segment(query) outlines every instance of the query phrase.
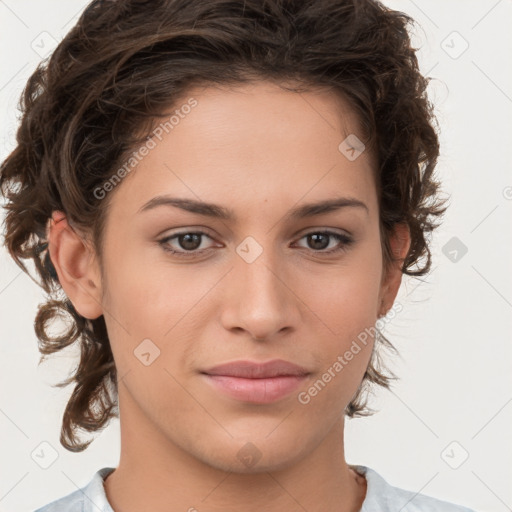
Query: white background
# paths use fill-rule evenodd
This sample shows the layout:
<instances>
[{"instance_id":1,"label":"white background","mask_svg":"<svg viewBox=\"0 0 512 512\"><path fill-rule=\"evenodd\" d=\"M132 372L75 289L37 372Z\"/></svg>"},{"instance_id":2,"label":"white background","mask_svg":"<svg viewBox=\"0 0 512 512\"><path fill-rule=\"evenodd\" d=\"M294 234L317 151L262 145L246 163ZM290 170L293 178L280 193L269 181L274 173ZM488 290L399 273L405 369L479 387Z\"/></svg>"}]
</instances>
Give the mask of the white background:
<instances>
[{"instance_id":1,"label":"white background","mask_svg":"<svg viewBox=\"0 0 512 512\"><path fill-rule=\"evenodd\" d=\"M512 298L512 232L510 225L512 202L512 74L510 64L512 53L512 1L494 0L388 0L385 4L414 16L420 26L414 33L414 45L422 47L419 54L422 72L434 78L430 90L442 131L442 153L438 169L451 202L445 222L433 240L434 272L425 279L406 278L397 300L405 308L386 327L385 332L402 354L391 367L402 377L391 392L379 390L372 404L381 411L373 417L347 421L346 450L348 463L368 465L382 474L391 484L485 511L503 512L512 509L512 441L511 326ZM73 362L68 356L56 355L38 368L39 356L33 323L38 304L45 300L37 285L21 272L2 247L0 251L0 426L1 436L0 511L20 512L37 508L86 484L98 468L117 465L119 450L118 421L113 422L83 454L72 454L59 445L60 420L70 389L59 390L50 386L63 379ZM0 158L4 159L14 146L17 114L16 105L25 82L41 58L38 53L52 48L72 26L86 3L82 0L0 0ZM453 263L441 250L454 237L469 249ZM40 442L50 443L58 458L47 470L40 467L30 456L35 449L50 461L52 449Z\"/></svg>"}]
</instances>

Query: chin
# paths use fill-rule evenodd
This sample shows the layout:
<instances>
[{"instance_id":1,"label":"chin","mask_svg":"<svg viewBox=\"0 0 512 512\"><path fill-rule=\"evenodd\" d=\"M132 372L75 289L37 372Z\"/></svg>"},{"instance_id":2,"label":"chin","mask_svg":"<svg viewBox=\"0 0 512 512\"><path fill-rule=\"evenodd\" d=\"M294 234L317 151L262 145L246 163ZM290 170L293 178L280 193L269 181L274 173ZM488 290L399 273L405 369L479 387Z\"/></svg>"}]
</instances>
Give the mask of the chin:
<instances>
[{"instance_id":1,"label":"chin","mask_svg":"<svg viewBox=\"0 0 512 512\"><path fill-rule=\"evenodd\" d=\"M190 454L205 464L220 470L237 474L254 474L279 471L287 469L295 464L308 453L308 446L313 444L312 440L308 443L297 435L284 428L279 436L275 432L269 435L267 429L262 429L251 435L238 436L231 439L204 439L202 443L194 445Z\"/></svg>"}]
</instances>

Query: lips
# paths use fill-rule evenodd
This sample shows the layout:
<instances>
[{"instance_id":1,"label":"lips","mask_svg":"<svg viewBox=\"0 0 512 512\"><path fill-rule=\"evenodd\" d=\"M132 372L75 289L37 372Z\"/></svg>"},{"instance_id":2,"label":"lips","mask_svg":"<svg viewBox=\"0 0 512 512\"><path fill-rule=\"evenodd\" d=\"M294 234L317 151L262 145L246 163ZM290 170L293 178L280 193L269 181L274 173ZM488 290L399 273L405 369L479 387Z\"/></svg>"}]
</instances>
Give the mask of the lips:
<instances>
[{"instance_id":1,"label":"lips","mask_svg":"<svg viewBox=\"0 0 512 512\"><path fill-rule=\"evenodd\" d=\"M302 384L309 374L305 368L283 360L278 359L262 363L249 361L237 361L219 365L201 372L209 385L226 395L237 400L253 403L265 404L274 402L284 398L295 390Z\"/></svg>"},{"instance_id":2,"label":"lips","mask_svg":"<svg viewBox=\"0 0 512 512\"><path fill-rule=\"evenodd\" d=\"M303 376L309 373L306 369L292 363L278 359L262 363L247 361L237 361L216 366L203 372L209 375L217 375L246 378L254 379L261 378L268 378L280 376Z\"/></svg>"}]
</instances>

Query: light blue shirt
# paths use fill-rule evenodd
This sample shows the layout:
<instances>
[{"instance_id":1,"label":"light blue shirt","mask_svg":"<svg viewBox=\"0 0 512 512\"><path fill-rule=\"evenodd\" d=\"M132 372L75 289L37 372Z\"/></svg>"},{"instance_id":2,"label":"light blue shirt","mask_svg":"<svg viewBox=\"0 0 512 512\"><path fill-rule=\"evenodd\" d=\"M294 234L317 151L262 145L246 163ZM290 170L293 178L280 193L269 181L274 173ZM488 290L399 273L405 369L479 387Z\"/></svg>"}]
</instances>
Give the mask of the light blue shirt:
<instances>
[{"instance_id":1,"label":"light blue shirt","mask_svg":"<svg viewBox=\"0 0 512 512\"><path fill-rule=\"evenodd\" d=\"M468 508L437 499L421 494L397 488L390 485L375 471L365 466L356 465L351 467L361 474L365 476L367 483L367 490L365 499L360 512L475 512ZM104 478L115 469L106 467L98 470L88 485L35 511L36 512L114 512L107 499L103 484Z\"/></svg>"}]
</instances>

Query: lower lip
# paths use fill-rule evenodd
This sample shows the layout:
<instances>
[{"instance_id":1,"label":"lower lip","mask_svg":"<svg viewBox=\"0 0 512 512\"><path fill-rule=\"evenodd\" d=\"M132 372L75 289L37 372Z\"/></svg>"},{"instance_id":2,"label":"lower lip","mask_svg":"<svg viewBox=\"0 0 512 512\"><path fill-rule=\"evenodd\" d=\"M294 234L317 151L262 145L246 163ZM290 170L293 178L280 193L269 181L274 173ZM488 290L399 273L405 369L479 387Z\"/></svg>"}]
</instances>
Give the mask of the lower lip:
<instances>
[{"instance_id":1,"label":"lower lip","mask_svg":"<svg viewBox=\"0 0 512 512\"><path fill-rule=\"evenodd\" d=\"M216 375L212 375L204 374L210 384L232 398L247 402L265 404L277 401L285 397L297 389L305 380L307 376L278 376L270 378L242 378L230 376Z\"/></svg>"}]
</instances>

